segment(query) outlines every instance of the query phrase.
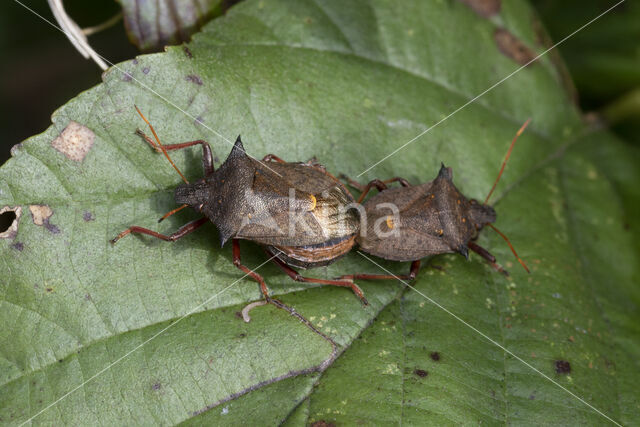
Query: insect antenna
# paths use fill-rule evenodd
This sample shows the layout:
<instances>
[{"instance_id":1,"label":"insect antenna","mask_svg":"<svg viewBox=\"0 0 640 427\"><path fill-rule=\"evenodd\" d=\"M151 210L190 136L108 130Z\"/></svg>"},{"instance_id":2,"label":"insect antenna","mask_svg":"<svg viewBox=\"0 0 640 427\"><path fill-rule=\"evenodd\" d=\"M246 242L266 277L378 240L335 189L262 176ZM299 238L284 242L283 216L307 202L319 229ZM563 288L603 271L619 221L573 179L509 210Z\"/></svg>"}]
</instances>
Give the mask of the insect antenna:
<instances>
[{"instance_id":1,"label":"insect antenna","mask_svg":"<svg viewBox=\"0 0 640 427\"><path fill-rule=\"evenodd\" d=\"M165 156L173 167L178 173L185 183L189 183L188 181L172 160L169 155L167 151L160 141L152 125L142 113L138 107L134 105L138 113L141 117L146 123L149 127L156 140L159 147L162 151Z\"/></svg>"},{"instance_id":2,"label":"insect antenna","mask_svg":"<svg viewBox=\"0 0 640 427\"><path fill-rule=\"evenodd\" d=\"M489 226L495 231L505 240L515 257L516 257L518 261L529 274L531 272L530 271L523 260L519 257L513 246L507 237L493 225L490 223L487 225Z\"/></svg>"},{"instance_id":3,"label":"insect antenna","mask_svg":"<svg viewBox=\"0 0 640 427\"><path fill-rule=\"evenodd\" d=\"M523 133L525 129L528 125L532 119L527 119L517 132L512 141L502 164L498 175L490 191L485 200L484 205L488 205L487 204L497 185L504 171L506 164L510 157L513 148L519 136ZM514 255L518 261L529 274L530 271L523 260L519 257L513 246L507 237L492 224L490 222L488 225L505 240Z\"/></svg>"},{"instance_id":4,"label":"insect antenna","mask_svg":"<svg viewBox=\"0 0 640 427\"><path fill-rule=\"evenodd\" d=\"M162 222L165 219L170 216L187 207L189 205L185 204L184 204L179 207L172 210L163 215L158 221L158 223Z\"/></svg>"},{"instance_id":5,"label":"insect antenna","mask_svg":"<svg viewBox=\"0 0 640 427\"><path fill-rule=\"evenodd\" d=\"M516 141L523 132L528 125L532 119L527 119L526 121L517 132L511 143L498 175L490 191L485 200L484 204L487 204L499 181L500 180L506 165Z\"/></svg>"}]
</instances>

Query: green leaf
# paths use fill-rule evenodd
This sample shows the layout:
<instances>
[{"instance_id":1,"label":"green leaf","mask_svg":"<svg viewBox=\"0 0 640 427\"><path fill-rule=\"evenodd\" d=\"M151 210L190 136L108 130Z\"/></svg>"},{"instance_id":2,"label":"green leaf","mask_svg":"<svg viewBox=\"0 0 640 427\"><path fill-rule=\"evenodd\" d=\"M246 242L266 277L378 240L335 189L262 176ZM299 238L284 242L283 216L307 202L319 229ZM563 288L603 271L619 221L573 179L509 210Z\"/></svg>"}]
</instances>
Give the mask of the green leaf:
<instances>
[{"instance_id":1,"label":"green leaf","mask_svg":"<svg viewBox=\"0 0 640 427\"><path fill-rule=\"evenodd\" d=\"M212 18L221 14L224 8L224 0L193 0L189 1L161 0L154 1L132 0L117 0L122 6L125 25L128 34L132 42L140 49L144 51L158 50L169 44L178 44L188 40L191 35L202 27L202 25Z\"/></svg>"},{"instance_id":2,"label":"green leaf","mask_svg":"<svg viewBox=\"0 0 640 427\"><path fill-rule=\"evenodd\" d=\"M638 154L606 133L585 128L555 64L547 57L525 68L359 178L402 176L414 183L433 179L441 161L454 168L454 181L465 195L480 199L487 194L515 130L530 116L533 122L518 142L494 200L498 223L533 269L530 276L518 267L504 241L487 229L478 240L512 272L508 280L473 254L469 262L456 255L435 256L426 263L410 290L395 282L359 282L371 304L364 309L350 290L294 283L271 264L257 245L243 242L243 263L263 274L272 292L337 344L338 358L327 340L285 312L270 305L254 308L250 324L236 316L248 302L262 298L257 285L233 266L229 247L221 248L213 225L173 243L129 236L113 246L107 241L133 223L167 233L198 216L184 210L158 225L156 220L173 207L172 190L181 181L167 163L133 133L144 124L133 109L136 104L150 119L164 143L207 138L220 165L240 132L248 152L258 158L270 152L292 162L316 156L332 172L354 177L518 68L507 45L497 48L495 34L500 26L533 53L543 52L535 16L525 1L503 2L500 12L486 19L461 2L373 2L369 1L245 1L206 26L187 47L139 57L106 72L103 84L81 94L54 113L52 127L13 149L14 157L0 169L0 206L21 207L17 236L1 239L0 420L14 424L34 418L44 424L114 423L275 424L301 425L323 420L340 424L509 423L602 423L605 419L575 396L622 424L633 424L640 412L636 389L640 359L638 260ZM381 269L355 251L332 266L306 272L322 279L355 272L380 273ZM199 148L176 153L173 159L191 180L202 175ZM374 262L399 274L409 267L375 258ZM556 373L557 361L569 361L571 373Z\"/></svg>"}]
</instances>

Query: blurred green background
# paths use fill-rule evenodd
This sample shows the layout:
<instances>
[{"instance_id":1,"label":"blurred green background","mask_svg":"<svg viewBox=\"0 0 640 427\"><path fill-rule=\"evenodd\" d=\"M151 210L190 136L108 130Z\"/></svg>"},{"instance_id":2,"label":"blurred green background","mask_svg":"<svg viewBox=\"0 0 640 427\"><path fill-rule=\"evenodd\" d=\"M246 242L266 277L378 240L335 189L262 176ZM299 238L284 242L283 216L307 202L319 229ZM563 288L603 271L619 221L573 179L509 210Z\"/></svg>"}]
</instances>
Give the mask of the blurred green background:
<instances>
[{"instance_id":1,"label":"blurred green background","mask_svg":"<svg viewBox=\"0 0 640 427\"><path fill-rule=\"evenodd\" d=\"M0 119L3 135L0 145L0 165L10 157L11 147L29 137L43 131L49 126L51 113L80 92L101 82L101 71L91 60L85 60L72 46L63 34L12 0L0 2L0 50L4 58L0 63ZM609 14L583 30L558 48L576 85L580 104L585 112L602 111L605 118L614 124L613 130L635 145L640 145L640 20L640 1L628 0ZM538 0L533 2L553 40L557 42L617 2L610 0L566 0L561 2L554 0ZM134 57L139 51L129 42L122 19L118 24L89 38L96 51L113 63ZM120 11L120 5L114 0L65 0L65 7L70 16L82 27L97 25L107 20ZM23 3L50 21L55 22L46 0L24 0Z\"/></svg>"},{"instance_id":2,"label":"blurred green background","mask_svg":"<svg viewBox=\"0 0 640 427\"><path fill-rule=\"evenodd\" d=\"M578 92L580 105L585 112L598 111L615 133L634 144L640 147L640 0L627 0L606 15L581 31L558 48L567 65ZM618 2L618 0L535 0L534 4L554 42L558 41L570 34Z\"/></svg>"}]
</instances>

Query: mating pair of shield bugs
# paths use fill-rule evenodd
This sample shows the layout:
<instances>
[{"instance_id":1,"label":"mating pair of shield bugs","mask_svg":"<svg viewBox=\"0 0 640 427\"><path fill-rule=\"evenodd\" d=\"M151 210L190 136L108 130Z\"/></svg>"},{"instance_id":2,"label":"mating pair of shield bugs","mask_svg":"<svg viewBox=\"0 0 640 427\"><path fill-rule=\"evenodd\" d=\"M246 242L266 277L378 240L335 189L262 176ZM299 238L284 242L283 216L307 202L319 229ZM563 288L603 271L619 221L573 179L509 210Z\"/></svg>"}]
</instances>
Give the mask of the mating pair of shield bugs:
<instances>
[{"instance_id":1,"label":"mating pair of shield bugs","mask_svg":"<svg viewBox=\"0 0 640 427\"><path fill-rule=\"evenodd\" d=\"M154 135L155 141L140 131L136 131L157 151L163 153L185 182L174 191L174 198L180 206L163 216L160 221L188 206L203 214L201 218L186 224L172 234L166 235L138 226L129 227L113 239L112 243L131 233L147 235L169 241L176 241L211 220L219 231L221 247L231 239L234 265L258 282L265 299L270 300L268 288L262 276L241 263L240 240L251 240L262 246L275 264L295 281L346 287L350 287L366 306L367 300L354 280L402 278L412 280L419 270L420 260L429 255L458 252L467 257L469 249L479 254L498 270L503 271L489 252L475 243L478 231L496 220L496 212L487 203L501 175L514 143L529 122L523 125L514 139L491 192L483 204L468 199L458 191L452 181L452 170L443 165L436 179L414 187L404 179L398 177L383 181L373 180L365 186L348 179L349 184L362 192L357 202L345 185L314 160L306 162L287 162L270 153L260 161L247 156L239 136L226 160L218 169L214 168L212 152L208 142L199 140L163 146L149 121L137 110ZM365 252L385 259L412 262L409 275L397 276L364 273L347 275L331 280L303 276L296 270L328 265L348 253L356 244ZM188 182L169 156L168 151L195 146L202 146L204 177L192 183ZM374 187L380 192L361 205L367 193ZM387 188L391 182L398 182L401 187ZM509 243L514 254L526 268Z\"/></svg>"}]
</instances>

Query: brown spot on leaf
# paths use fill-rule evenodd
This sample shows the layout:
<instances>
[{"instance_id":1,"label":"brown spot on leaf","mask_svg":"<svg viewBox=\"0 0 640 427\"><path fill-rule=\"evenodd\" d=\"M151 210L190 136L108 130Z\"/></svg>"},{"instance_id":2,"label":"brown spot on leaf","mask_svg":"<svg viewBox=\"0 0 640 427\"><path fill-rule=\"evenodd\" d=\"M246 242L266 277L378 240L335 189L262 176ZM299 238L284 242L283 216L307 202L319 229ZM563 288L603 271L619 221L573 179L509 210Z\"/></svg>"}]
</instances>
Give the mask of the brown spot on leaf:
<instances>
[{"instance_id":1,"label":"brown spot on leaf","mask_svg":"<svg viewBox=\"0 0 640 427\"><path fill-rule=\"evenodd\" d=\"M54 234L58 234L60 232L59 228L55 225L50 223L50 218L53 214L53 212L49 206L45 205L30 205L29 209L31 213L34 225L43 226L49 231Z\"/></svg>"},{"instance_id":2,"label":"brown spot on leaf","mask_svg":"<svg viewBox=\"0 0 640 427\"><path fill-rule=\"evenodd\" d=\"M311 427L334 427L337 425L334 423L323 420L319 420L312 423L311 422Z\"/></svg>"},{"instance_id":3,"label":"brown spot on leaf","mask_svg":"<svg viewBox=\"0 0 640 427\"><path fill-rule=\"evenodd\" d=\"M51 224L47 221L46 223L45 221L45 228L50 232L53 234L59 234L60 232L60 228L53 224Z\"/></svg>"},{"instance_id":4,"label":"brown spot on leaf","mask_svg":"<svg viewBox=\"0 0 640 427\"><path fill-rule=\"evenodd\" d=\"M48 205L29 205L29 209L31 213L34 224L40 226L44 225L44 222L49 220L49 219L53 214L53 212Z\"/></svg>"},{"instance_id":5,"label":"brown spot on leaf","mask_svg":"<svg viewBox=\"0 0 640 427\"><path fill-rule=\"evenodd\" d=\"M14 249L20 252L23 251L24 247L24 244L21 242L15 242L10 246Z\"/></svg>"},{"instance_id":6,"label":"brown spot on leaf","mask_svg":"<svg viewBox=\"0 0 640 427\"><path fill-rule=\"evenodd\" d=\"M431 359L434 361L440 361L440 357L441 359L439 352L432 352L430 355Z\"/></svg>"},{"instance_id":7,"label":"brown spot on leaf","mask_svg":"<svg viewBox=\"0 0 640 427\"><path fill-rule=\"evenodd\" d=\"M475 13L484 18L489 18L499 13L501 8L501 0L459 0L464 4L471 8Z\"/></svg>"},{"instance_id":8,"label":"brown spot on leaf","mask_svg":"<svg viewBox=\"0 0 640 427\"><path fill-rule=\"evenodd\" d=\"M184 46L183 49L184 52L186 57L190 59L194 58L193 57L193 55L189 48L186 46Z\"/></svg>"},{"instance_id":9,"label":"brown spot on leaf","mask_svg":"<svg viewBox=\"0 0 640 427\"><path fill-rule=\"evenodd\" d=\"M198 75L193 74L185 77L185 80L189 81L196 84L200 86L203 85L203 81L202 80Z\"/></svg>"},{"instance_id":10,"label":"brown spot on leaf","mask_svg":"<svg viewBox=\"0 0 640 427\"><path fill-rule=\"evenodd\" d=\"M70 121L69 123L58 137L52 141L51 146L71 160L78 162L82 162L92 147L95 139L95 134L88 128L74 121Z\"/></svg>"},{"instance_id":11,"label":"brown spot on leaf","mask_svg":"<svg viewBox=\"0 0 640 427\"><path fill-rule=\"evenodd\" d=\"M427 370L415 369L414 372L417 376L423 378L427 376L428 374Z\"/></svg>"},{"instance_id":12,"label":"brown spot on leaf","mask_svg":"<svg viewBox=\"0 0 640 427\"><path fill-rule=\"evenodd\" d=\"M126 82L130 82L132 79L132 77L130 73L128 72L124 72L122 79L122 80Z\"/></svg>"},{"instance_id":13,"label":"brown spot on leaf","mask_svg":"<svg viewBox=\"0 0 640 427\"><path fill-rule=\"evenodd\" d=\"M18 226L22 211L22 208L19 206L12 207L10 206L6 206L0 209L0 238L7 239L13 239L16 237L18 230Z\"/></svg>"},{"instance_id":14,"label":"brown spot on leaf","mask_svg":"<svg viewBox=\"0 0 640 427\"><path fill-rule=\"evenodd\" d=\"M556 373L561 374L569 374L571 371L571 367L569 362L567 361L562 360L558 360L556 361L555 362L555 367Z\"/></svg>"},{"instance_id":15,"label":"brown spot on leaf","mask_svg":"<svg viewBox=\"0 0 640 427\"><path fill-rule=\"evenodd\" d=\"M149 73L150 69L149 67L144 67L142 71L145 75Z\"/></svg>"},{"instance_id":16,"label":"brown spot on leaf","mask_svg":"<svg viewBox=\"0 0 640 427\"><path fill-rule=\"evenodd\" d=\"M157 382L153 384L151 388L156 391L160 389L161 388L161 384L158 382Z\"/></svg>"},{"instance_id":17,"label":"brown spot on leaf","mask_svg":"<svg viewBox=\"0 0 640 427\"><path fill-rule=\"evenodd\" d=\"M83 214L83 219L86 223L87 222L95 220L95 218L90 211L85 211Z\"/></svg>"},{"instance_id":18,"label":"brown spot on leaf","mask_svg":"<svg viewBox=\"0 0 640 427\"><path fill-rule=\"evenodd\" d=\"M536 56L535 53L518 38L506 29L502 28L497 28L494 33L494 39L500 52L521 65L525 65L534 60Z\"/></svg>"}]
</instances>

